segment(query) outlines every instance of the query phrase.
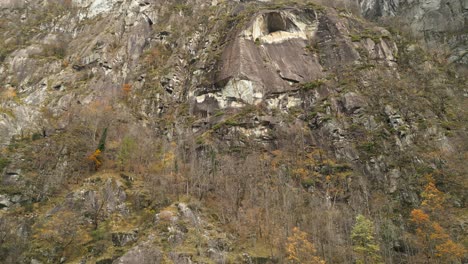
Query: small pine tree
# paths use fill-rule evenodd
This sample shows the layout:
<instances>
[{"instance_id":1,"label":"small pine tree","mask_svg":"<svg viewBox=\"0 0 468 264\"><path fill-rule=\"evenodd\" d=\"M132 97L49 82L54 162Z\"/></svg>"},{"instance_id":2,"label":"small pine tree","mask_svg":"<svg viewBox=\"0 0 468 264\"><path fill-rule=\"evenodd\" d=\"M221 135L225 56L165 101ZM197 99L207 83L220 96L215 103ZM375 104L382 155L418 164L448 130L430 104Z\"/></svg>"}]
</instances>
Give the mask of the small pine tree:
<instances>
[{"instance_id":1,"label":"small pine tree","mask_svg":"<svg viewBox=\"0 0 468 264\"><path fill-rule=\"evenodd\" d=\"M101 135L97 149L101 151L102 153L105 149L105 145L107 136L107 132L108 128L107 127L103 130L103 134Z\"/></svg>"},{"instance_id":2,"label":"small pine tree","mask_svg":"<svg viewBox=\"0 0 468 264\"><path fill-rule=\"evenodd\" d=\"M351 236L354 251L358 257L357 263L382 263L380 255L380 250L378 245L375 240L374 235L374 226L371 220L362 215L358 215L356 218L356 222L352 229Z\"/></svg>"}]
</instances>

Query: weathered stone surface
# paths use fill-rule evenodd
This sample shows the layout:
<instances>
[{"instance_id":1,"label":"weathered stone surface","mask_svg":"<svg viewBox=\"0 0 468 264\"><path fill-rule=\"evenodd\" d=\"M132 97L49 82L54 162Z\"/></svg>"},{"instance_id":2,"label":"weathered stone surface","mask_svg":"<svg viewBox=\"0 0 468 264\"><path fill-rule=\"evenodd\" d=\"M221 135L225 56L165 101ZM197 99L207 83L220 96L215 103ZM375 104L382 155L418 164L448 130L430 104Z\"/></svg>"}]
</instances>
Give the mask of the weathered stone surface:
<instances>
[{"instance_id":1,"label":"weathered stone surface","mask_svg":"<svg viewBox=\"0 0 468 264\"><path fill-rule=\"evenodd\" d=\"M150 242L146 242L142 244L135 246L122 256L115 260L112 264L157 264L162 263L163 257L159 249L158 249Z\"/></svg>"},{"instance_id":2,"label":"weathered stone surface","mask_svg":"<svg viewBox=\"0 0 468 264\"><path fill-rule=\"evenodd\" d=\"M328 69L343 67L357 63L361 58L358 49L365 51L369 58L390 65L395 65L395 55L399 52L394 42L381 38L377 44L368 37L357 43L351 41L349 37L350 28L345 25L335 13L324 13L309 9L302 10L290 8L286 9L263 11L255 14L246 26L233 33L234 37L225 48L218 66L219 71L215 78L215 89L209 88L199 88L194 93L195 106L194 111L209 115L219 108L238 108L248 105L258 105L265 101L270 108L289 108L300 105L299 99L284 94L298 89L297 84L313 81L324 77ZM381 29L380 35L389 37L390 33Z\"/></svg>"},{"instance_id":3,"label":"weathered stone surface","mask_svg":"<svg viewBox=\"0 0 468 264\"><path fill-rule=\"evenodd\" d=\"M364 16L372 18L386 16L390 16L395 15L398 11L400 0L359 0L359 2L362 12Z\"/></svg>"},{"instance_id":4,"label":"weathered stone surface","mask_svg":"<svg viewBox=\"0 0 468 264\"><path fill-rule=\"evenodd\" d=\"M390 193L394 193L398 188L398 180L401 176L401 172L397 169L392 169L388 174L389 181L388 179L388 181L389 185L388 190Z\"/></svg>"},{"instance_id":5,"label":"weathered stone surface","mask_svg":"<svg viewBox=\"0 0 468 264\"><path fill-rule=\"evenodd\" d=\"M135 232L126 233L122 232L112 233L111 238L112 236L112 241L114 245L114 246L118 246L121 247L134 242L137 240L138 236L138 232L134 231Z\"/></svg>"},{"instance_id":6,"label":"weathered stone surface","mask_svg":"<svg viewBox=\"0 0 468 264\"><path fill-rule=\"evenodd\" d=\"M159 263L171 259L174 263L227 262L244 250L237 245L238 237L226 235L224 227L230 218L251 228L258 208L249 206L246 199L274 206L259 193L239 193L243 189L262 187L269 192L279 179L286 181L286 201L301 201L304 196L311 205L324 203L324 208L356 212L379 210L374 196L386 198L399 197L410 206L419 206L417 182L406 184L416 173L438 167L425 159L418 147L446 153L454 152L453 131L439 127L453 111L446 102L455 104L455 73L448 78L437 80L439 73L429 74L427 80L415 70L415 85L404 83L406 65L399 65L400 55L394 41L397 37L378 27L337 8L288 7L282 5L256 6L260 1L219 1L195 0L180 2L160 0L76 0L80 8L62 11L55 21L44 22L31 30L33 40L6 54L0 69L1 88L17 92L17 98L0 98L0 144L7 146L13 136L18 137L4 152L13 163L6 169L25 168L19 176L3 177L2 183L25 191L28 201L41 201L25 211L35 232L42 223L66 210L79 215L77 228L88 233L94 223L93 240L82 247L85 256L78 258L67 257L64 261L115 263ZM103 156L104 166L98 170L85 158L96 149L102 127L109 127L109 141ZM303 183L299 177L287 184L296 166L303 166L309 175L329 171L331 179L340 178L338 184L318 174L314 183ZM360 2L369 9L381 8L375 15L391 14L398 5L396 1L369 1ZM196 197L210 206L225 195L236 199L226 200L220 208L205 208L175 201L175 192L182 201ZM44 55L44 51L61 38L70 38L65 54L56 57ZM428 15L427 30L441 32L453 22L445 21L437 13ZM432 105L432 81L442 84L449 100ZM0 207L11 208L22 202L23 196L0 194ZM42 259L57 254L57 263L62 253L42 249L30 255ZM122 138L135 139L136 149L127 158ZM321 153L314 164L302 165L301 160L308 157L309 150ZM273 262L268 256L245 256L246 263ZM272 175L263 175L274 159L284 159ZM246 228L241 237L257 243L258 235ZM172 164L161 170L159 157L165 154ZM425 11L445 7L426 0ZM147 235L156 235L159 241L138 243ZM429 71L439 68L426 58L427 62L421 67ZM59 202L50 198L65 191L71 193ZM350 226L338 216L337 226ZM129 176L122 177L112 174L121 170ZM108 232L105 239L97 240L102 231ZM130 91L123 91L124 84L132 85ZM409 48L402 51L417 53L418 49ZM37 239L25 234L23 241ZM16 21L28 20L24 13ZM163 190L167 186L177 186L175 190ZM414 154L414 161L402 156ZM340 193L329 194L336 186ZM211 211L223 210L219 216ZM233 16L222 15L233 10ZM227 175L226 182L217 181ZM252 15L250 7L258 8ZM264 197L277 197L266 193Z\"/></svg>"},{"instance_id":7,"label":"weathered stone surface","mask_svg":"<svg viewBox=\"0 0 468 264\"><path fill-rule=\"evenodd\" d=\"M7 169L3 175L2 176L2 182L1 180L2 185L6 186L7 185L17 185L21 179L21 170L19 169L15 170L11 169Z\"/></svg>"},{"instance_id":8,"label":"weathered stone surface","mask_svg":"<svg viewBox=\"0 0 468 264\"><path fill-rule=\"evenodd\" d=\"M347 38L349 31L344 24L339 21L338 18L333 15L325 15L319 17L319 25L317 35L318 39L317 46L319 51L320 61L323 66L332 68L344 66L354 62L360 58L359 53L355 50L350 42Z\"/></svg>"},{"instance_id":9,"label":"weathered stone surface","mask_svg":"<svg viewBox=\"0 0 468 264\"><path fill-rule=\"evenodd\" d=\"M33 264L41 264L44 263L40 261L35 259L32 259L30 263Z\"/></svg>"},{"instance_id":10,"label":"weathered stone surface","mask_svg":"<svg viewBox=\"0 0 468 264\"><path fill-rule=\"evenodd\" d=\"M192 222L193 225L197 225L201 222L200 221L199 217L195 215L189 207L184 203L179 203L178 205L178 209L183 217Z\"/></svg>"},{"instance_id":11,"label":"weathered stone surface","mask_svg":"<svg viewBox=\"0 0 468 264\"><path fill-rule=\"evenodd\" d=\"M343 105L344 111L350 114L356 113L360 111L361 109L367 105L365 98L353 92L348 92L350 93L346 93L343 97Z\"/></svg>"},{"instance_id":12,"label":"weathered stone surface","mask_svg":"<svg viewBox=\"0 0 468 264\"><path fill-rule=\"evenodd\" d=\"M187 253L170 252L169 254L169 258L171 259L173 263L188 264L194 263L192 261L192 255Z\"/></svg>"},{"instance_id":13,"label":"weathered stone surface","mask_svg":"<svg viewBox=\"0 0 468 264\"><path fill-rule=\"evenodd\" d=\"M25 1L19 0L4 0L0 2L0 8L19 8L23 7L26 3Z\"/></svg>"},{"instance_id":14,"label":"weathered stone surface","mask_svg":"<svg viewBox=\"0 0 468 264\"><path fill-rule=\"evenodd\" d=\"M324 76L316 55L306 49L309 40L314 37L317 30L317 14L311 10L302 11L291 9L292 10L267 11L257 14L242 31L238 33L234 40L226 47L221 59L220 72L216 78L217 85L221 90L221 98L225 100L232 98L236 101L251 104L259 104L268 94L288 91L295 88L291 84L312 80ZM219 103L222 108L229 105Z\"/></svg>"},{"instance_id":15,"label":"weathered stone surface","mask_svg":"<svg viewBox=\"0 0 468 264\"><path fill-rule=\"evenodd\" d=\"M12 204L11 200L10 202L10 197L9 197L5 195L1 195L0 193L0 209L7 208L11 206Z\"/></svg>"},{"instance_id":16,"label":"weathered stone surface","mask_svg":"<svg viewBox=\"0 0 468 264\"><path fill-rule=\"evenodd\" d=\"M464 64L466 64L468 60L466 51L468 47L468 36L466 30L468 18L467 3L465 0L428 0L424 1L402 0L391 0L387 1L379 0L360 0L359 2L363 14L368 18L375 19L388 16L395 16L407 23L414 34L423 38L428 45L436 49L440 49L440 45L444 45L445 49L450 48L450 57L449 61Z\"/></svg>"}]
</instances>

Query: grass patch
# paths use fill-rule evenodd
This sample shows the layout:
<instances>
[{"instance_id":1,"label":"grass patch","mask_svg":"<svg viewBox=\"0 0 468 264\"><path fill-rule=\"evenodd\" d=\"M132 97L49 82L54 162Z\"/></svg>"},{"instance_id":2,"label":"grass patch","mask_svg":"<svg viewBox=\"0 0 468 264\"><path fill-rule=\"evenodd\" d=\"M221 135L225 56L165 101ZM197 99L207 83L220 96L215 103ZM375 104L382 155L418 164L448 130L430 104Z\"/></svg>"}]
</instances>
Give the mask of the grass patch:
<instances>
[{"instance_id":1,"label":"grass patch","mask_svg":"<svg viewBox=\"0 0 468 264\"><path fill-rule=\"evenodd\" d=\"M375 142L371 141L364 141L366 142L362 142L357 145L357 148L359 151L367 156L374 156L378 154L379 152L379 148L377 144Z\"/></svg>"},{"instance_id":2,"label":"grass patch","mask_svg":"<svg viewBox=\"0 0 468 264\"><path fill-rule=\"evenodd\" d=\"M10 162L7 158L1 157L0 158L0 172L10 164Z\"/></svg>"},{"instance_id":3,"label":"grass patch","mask_svg":"<svg viewBox=\"0 0 468 264\"><path fill-rule=\"evenodd\" d=\"M321 80L315 80L313 81L301 84L300 86L301 88L302 89L307 91L316 89L325 83Z\"/></svg>"},{"instance_id":4,"label":"grass patch","mask_svg":"<svg viewBox=\"0 0 468 264\"><path fill-rule=\"evenodd\" d=\"M383 36L378 33L372 31L367 29L367 30L364 31L357 34L350 34L349 37L350 37L352 42L359 42L364 39L370 39L374 42L379 44Z\"/></svg>"}]
</instances>

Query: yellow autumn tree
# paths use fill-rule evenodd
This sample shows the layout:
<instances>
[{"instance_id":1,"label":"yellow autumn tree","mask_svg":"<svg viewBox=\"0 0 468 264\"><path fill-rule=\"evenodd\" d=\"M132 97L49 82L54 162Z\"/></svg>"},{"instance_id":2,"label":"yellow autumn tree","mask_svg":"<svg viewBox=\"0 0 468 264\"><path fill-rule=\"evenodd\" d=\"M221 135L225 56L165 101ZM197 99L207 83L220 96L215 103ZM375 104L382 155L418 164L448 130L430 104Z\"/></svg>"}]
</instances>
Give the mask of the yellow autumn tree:
<instances>
[{"instance_id":1,"label":"yellow autumn tree","mask_svg":"<svg viewBox=\"0 0 468 264\"><path fill-rule=\"evenodd\" d=\"M421 194L423 200L421 204L421 207L428 211L432 213L436 213L441 210L443 209L443 204L445 201L445 196L443 192L442 192L436 187L434 179L429 175L427 178L428 178L428 182L424 190Z\"/></svg>"},{"instance_id":2,"label":"yellow autumn tree","mask_svg":"<svg viewBox=\"0 0 468 264\"><path fill-rule=\"evenodd\" d=\"M424 258L428 259L432 256L431 255L429 235L427 233L429 228L431 224L431 222L429 218L429 215L424 212L423 210L419 209L415 209L411 211L411 216L410 220L415 224L416 228L416 233L418 246L423 250L419 253L421 253L426 257Z\"/></svg>"},{"instance_id":3,"label":"yellow autumn tree","mask_svg":"<svg viewBox=\"0 0 468 264\"><path fill-rule=\"evenodd\" d=\"M455 263L460 262L460 261L466 254L466 249L461 245L452 241L453 240L448 239L444 243L440 244L435 247L436 251L436 257L443 260L447 261L447 263Z\"/></svg>"},{"instance_id":4,"label":"yellow autumn tree","mask_svg":"<svg viewBox=\"0 0 468 264\"><path fill-rule=\"evenodd\" d=\"M294 227L292 231L292 235L287 238L286 250L287 254L287 259L289 263L296 264L325 264L325 261L319 257L314 254L316 254L316 250L313 244L308 239L308 233L301 231L298 227Z\"/></svg>"},{"instance_id":5,"label":"yellow autumn tree","mask_svg":"<svg viewBox=\"0 0 468 264\"><path fill-rule=\"evenodd\" d=\"M96 171L99 169L102 164L101 156L101 150L97 149L91 154L86 158L91 161L93 164Z\"/></svg>"},{"instance_id":6,"label":"yellow autumn tree","mask_svg":"<svg viewBox=\"0 0 468 264\"><path fill-rule=\"evenodd\" d=\"M428 261L435 259L444 263L461 263L461 261L467 252L464 246L453 241L450 236L442 226L438 222L433 220L443 215L445 198L445 194L437 188L435 182L429 174L428 181L421 195L423 199L421 204L421 208L413 209L410 218L415 227L417 243L420 249L421 258L423 257Z\"/></svg>"},{"instance_id":7,"label":"yellow autumn tree","mask_svg":"<svg viewBox=\"0 0 468 264\"><path fill-rule=\"evenodd\" d=\"M466 253L466 249L460 244L454 242L450 237L450 236L441 225L436 222L430 220L430 216L420 209L414 209L411 213L411 221L415 224L417 241L421 250L422 257L428 260L436 258L444 263L459 263Z\"/></svg>"}]
</instances>

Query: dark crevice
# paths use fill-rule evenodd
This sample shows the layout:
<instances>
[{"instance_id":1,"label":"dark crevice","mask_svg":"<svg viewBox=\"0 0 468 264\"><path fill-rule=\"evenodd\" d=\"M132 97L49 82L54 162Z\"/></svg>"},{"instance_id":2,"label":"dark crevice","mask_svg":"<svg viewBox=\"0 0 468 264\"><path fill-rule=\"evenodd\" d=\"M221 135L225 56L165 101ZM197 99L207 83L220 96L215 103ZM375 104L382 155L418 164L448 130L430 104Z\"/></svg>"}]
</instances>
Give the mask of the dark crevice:
<instances>
[{"instance_id":1,"label":"dark crevice","mask_svg":"<svg viewBox=\"0 0 468 264\"><path fill-rule=\"evenodd\" d=\"M299 81L294 79L289 79L291 78L284 77L280 75L280 78L286 81L294 83L299 83Z\"/></svg>"},{"instance_id":2,"label":"dark crevice","mask_svg":"<svg viewBox=\"0 0 468 264\"><path fill-rule=\"evenodd\" d=\"M148 24L151 26L154 24L152 20L149 18L147 18Z\"/></svg>"},{"instance_id":3,"label":"dark crevice","mask_svg":"<svg viewBox=\"0 0 468 264\"><path fill-rule=\"evenodd\" d=\"M149 16L144 13L142 13L148 23L150 27L152 27L154 23L149 17L147 17Z\"/></svg>"},{"instance_id":4,"label":"dark crevice","mask_svg":"<svg viewBox=\"0 0 468 264\"><path fill-rule=\"evenodd\" d=\"M266 15L266 22L267 34L271 34L272 33L281 31L292 32L296 31L297 29L296 25L288 18L287 17L283 17L279 12L272 12L267 14Z\"/></svg>"},{"instance_id":5,"label":"dark crevice","mask_svg":"<svg viewBox=\"0 0 468 264\"><path fill-rule=\"evenodd\" d=\"M286 31L286 24L284 20L279 13L269 13L267 21L268 33L271 33L279 31Z\"/></svg>"},{"instance_id":6,"label":"dark crevice","mask_svg":"<svg viewBox=\"0 0 468 264\"><path fill-rule=\"evenodd\" d=\"M284 80L290 82L294 83L298 83L301 82L295 79L291 79L284 76L283 75L280 71L278 71L279 77ZM301 75L300 77L302 77Z\"/></svg>"}]
</instances>

